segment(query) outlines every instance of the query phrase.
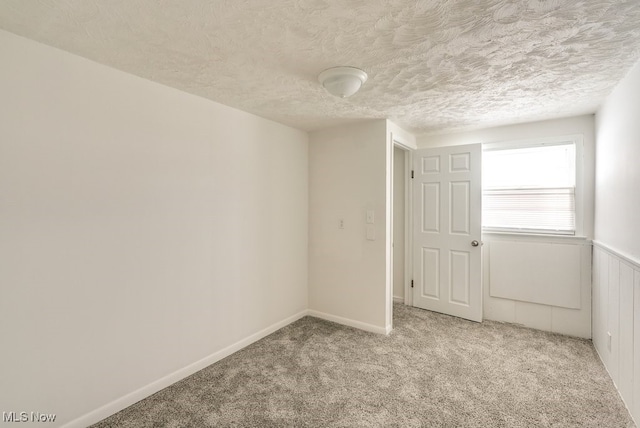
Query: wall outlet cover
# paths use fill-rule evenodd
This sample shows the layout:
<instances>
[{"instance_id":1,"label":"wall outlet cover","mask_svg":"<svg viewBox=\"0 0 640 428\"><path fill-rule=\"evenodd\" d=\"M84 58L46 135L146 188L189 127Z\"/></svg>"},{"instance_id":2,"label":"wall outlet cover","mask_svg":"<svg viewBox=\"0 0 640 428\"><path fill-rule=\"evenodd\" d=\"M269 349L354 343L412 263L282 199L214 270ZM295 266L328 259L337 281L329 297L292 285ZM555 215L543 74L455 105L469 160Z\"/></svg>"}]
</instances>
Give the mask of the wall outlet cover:
<instances>
[{"instance_id":1,"label":"wall outlet cover","mask_svg":"<svg viewBox=\"0 0 640 428\"><path fill-rule=\"evenodd\" d=\"M367 225L366 230L366 236L367 240L369 240L373 241L376 239L375 228L373 225Z\"/></svg>"}]
</instances>

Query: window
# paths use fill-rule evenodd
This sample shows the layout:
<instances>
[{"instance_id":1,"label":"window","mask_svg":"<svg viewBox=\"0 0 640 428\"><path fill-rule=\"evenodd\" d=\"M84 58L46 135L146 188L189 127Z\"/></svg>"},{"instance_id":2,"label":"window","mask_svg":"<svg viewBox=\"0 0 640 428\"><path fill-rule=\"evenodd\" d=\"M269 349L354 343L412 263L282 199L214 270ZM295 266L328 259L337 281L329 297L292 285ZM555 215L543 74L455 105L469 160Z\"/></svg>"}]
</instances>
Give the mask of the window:
<instances>
[{"instance_id":1,"label":"window","mask_svg":"<svg viewBox=\"0 0 640 428\"><path fill-rule=\"evenodd\" d=\"M557 141L515 146L489 146L483 150L483 174L483 231L576 235L576 156L578 148L575 138Z\"/></svg>"}]
</instances>

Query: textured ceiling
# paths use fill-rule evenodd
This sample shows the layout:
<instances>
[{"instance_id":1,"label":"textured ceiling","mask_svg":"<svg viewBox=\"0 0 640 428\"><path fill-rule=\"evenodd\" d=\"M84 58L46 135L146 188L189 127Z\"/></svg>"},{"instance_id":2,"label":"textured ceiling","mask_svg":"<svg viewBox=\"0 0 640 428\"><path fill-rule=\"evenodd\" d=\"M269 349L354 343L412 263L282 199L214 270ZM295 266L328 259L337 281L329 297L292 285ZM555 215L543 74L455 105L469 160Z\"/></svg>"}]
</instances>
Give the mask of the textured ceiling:
<instances>
[{"instance_id":1,"label":"textured ceiling","mask_svg":"<svg viewBox=\"0 0 640 428\"><path fill-rule=\"evenodd\" d=\"M370 118L388 118L416 133L436 133L594 112L602 100L640 57L640 0L424 0L97 0L1 0L0 5L0 28L62 49L130 73L302 129L309 130ZM316 77L323 70L341 64L365 69L370 78L360 92L348 99L335 98L324 91Z\"/></svg>"}]
</instances>

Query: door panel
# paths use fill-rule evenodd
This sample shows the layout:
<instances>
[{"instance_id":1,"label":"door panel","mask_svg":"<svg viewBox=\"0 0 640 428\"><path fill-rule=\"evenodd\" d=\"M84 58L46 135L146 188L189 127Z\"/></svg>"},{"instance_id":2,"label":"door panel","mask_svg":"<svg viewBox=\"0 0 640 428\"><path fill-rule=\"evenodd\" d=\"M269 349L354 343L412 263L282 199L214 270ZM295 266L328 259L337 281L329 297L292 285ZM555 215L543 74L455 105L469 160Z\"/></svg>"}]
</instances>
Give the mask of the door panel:
<instances>
[{"instance_id":1,"label":"door panel","mask_svg":"<svg viewBox=\"0 0 640 428\"><path fill-rule=\"evenodd\" d=\"M451 182L450 184L451 206L449 210L450 222L451 228L450 233L455 234L459 234L470 235L470 185L469 181L464 181L462 182Z\"/></svg>"},{"instance_id":2,"label":"door panel","mask_svg":"<svg viewBox=\"0 0 640 428\"><path fill-rule=\"evenodd\" d=\"M438 299L440 290L439 283L439 250L437 249L422 247L422 263L421 270L423 277L421 291L422 289L422 297Z\"/></svg>"},{"instance_id":3,"label":"door panel","mask_svg":"<svg viewBox=\"0 0 640 428\"><path fill-rule=\"evenodd\" d=\"M423 193L422 199L423 209L422 214L423 232L439 232L440 228L440 221L439 217L440 213L439 203L440 199L440 183L422 183Z\"/></svg>"},{"instance_id":4,"label":"door panel","mask_svg":"<svg viewBox=\"0 0 640 428\"><path fill-rule=\"evenodd\" d=\"M470 289L470 279L468 274L470 271L470 253L462 251L450 251L450 263L451 269L450 282L449 286L451 291L451 302L468 306L470 303L469 299Z\"/></svg>"},{"instance_id":5,"label":"door panel","mask_svg":"<svg viewBox=\"0 0 640 428\"><path fill-rule=\"evenodd\" d=\"M415 306L476 321L482 321L481 247L472 245L473 240L481 242L481 144L472 145L418 150L414 152L413 214L414 222L413 242L414 266L414 290L413 302Z\"/></svg>"}]
</instances>

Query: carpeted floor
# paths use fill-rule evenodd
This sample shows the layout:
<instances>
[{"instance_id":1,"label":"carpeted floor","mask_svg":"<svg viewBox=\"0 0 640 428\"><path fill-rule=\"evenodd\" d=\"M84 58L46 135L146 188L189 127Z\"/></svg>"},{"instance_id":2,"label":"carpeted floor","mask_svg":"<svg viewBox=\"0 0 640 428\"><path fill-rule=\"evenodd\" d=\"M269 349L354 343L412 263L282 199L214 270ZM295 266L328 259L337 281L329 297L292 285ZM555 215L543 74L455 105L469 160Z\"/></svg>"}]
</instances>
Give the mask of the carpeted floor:
<instances>
[{"instance_id":1,"label":"carpeted floor","mask_svg":"<svg viewBox=\"0 0 640 428\"><path fill-rule=\"evenodd\" d=\"M394 305L394 331L388 336L369 333L310 317L303 318L223 360L98 423L93 427L206 427L211 426L260 427L609 427L635 427L590 341L489 321L479 324L402 305Z\"/></svg>"}]
</instances>

